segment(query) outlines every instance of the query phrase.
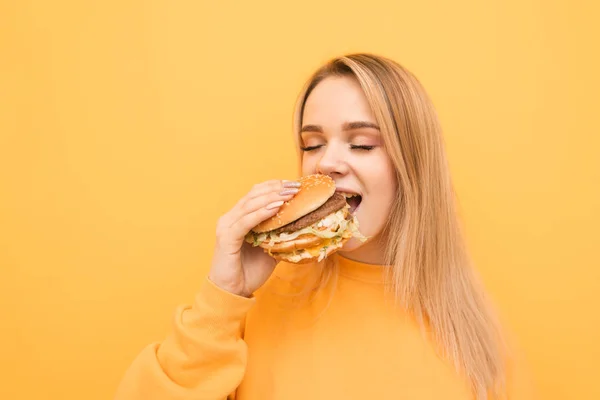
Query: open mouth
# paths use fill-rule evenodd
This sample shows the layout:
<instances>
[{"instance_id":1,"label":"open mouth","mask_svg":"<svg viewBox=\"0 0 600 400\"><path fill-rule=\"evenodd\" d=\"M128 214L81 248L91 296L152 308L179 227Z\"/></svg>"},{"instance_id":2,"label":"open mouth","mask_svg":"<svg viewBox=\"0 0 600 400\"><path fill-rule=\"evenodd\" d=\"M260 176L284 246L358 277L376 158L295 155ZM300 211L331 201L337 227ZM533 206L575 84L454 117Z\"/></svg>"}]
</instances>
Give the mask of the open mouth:
<instances>
[{"instance_id":1,"label":"open mouth","mask_svg":"<svg viewBox=\"0 0 600 400\"><path fill-rule=\"evenodd\" d=\"M346 197L348 205L349 203L350 208L349 210L351 214L354 214L360 205L362 201L362 196L359 195L354 193L341 193Z\"/></svg>"}]
</instances>

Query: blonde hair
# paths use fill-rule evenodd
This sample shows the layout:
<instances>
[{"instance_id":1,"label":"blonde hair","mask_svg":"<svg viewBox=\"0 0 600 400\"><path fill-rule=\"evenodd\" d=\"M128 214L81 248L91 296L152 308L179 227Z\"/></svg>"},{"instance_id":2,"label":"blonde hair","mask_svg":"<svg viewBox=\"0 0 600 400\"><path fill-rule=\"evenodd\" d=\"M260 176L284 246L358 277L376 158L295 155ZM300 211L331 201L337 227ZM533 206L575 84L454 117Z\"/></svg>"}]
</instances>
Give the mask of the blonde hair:
<instances>
[{"instance_id":1,"label":"blonde hair","mask_svg":"<svg viewBox=\"0 0 600 400\"><path fill-rule=\"evenodd\" d=\"M500 397L506 384L503 345L498 322L472 266L462 234L440 125L432 103L418 80L398 63L383 57L370 54L352 54L331 60L312 75L301 92L295 109L294 122L295 137L299 147L303 113L306 100L318 83L330 76L352 76L359 82L379 125L387 152L395 168L398 186L398 195L385 230L385 253L386 265L392 265L389 275L395 299L420 322L424 332L429 331L442 354L467 378L477 399L487 399L490 393Z\"/></svg>"}]
</instances>

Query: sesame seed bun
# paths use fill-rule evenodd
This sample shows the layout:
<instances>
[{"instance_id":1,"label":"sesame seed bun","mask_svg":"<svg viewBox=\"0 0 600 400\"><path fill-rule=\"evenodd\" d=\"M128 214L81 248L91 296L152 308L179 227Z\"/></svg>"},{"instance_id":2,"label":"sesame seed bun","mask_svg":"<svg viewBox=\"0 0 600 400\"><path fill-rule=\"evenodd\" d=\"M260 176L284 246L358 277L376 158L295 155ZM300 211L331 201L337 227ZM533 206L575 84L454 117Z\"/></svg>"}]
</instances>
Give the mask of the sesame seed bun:
<instances>
[{"instance_id":1,"label":"sesame seed bun","mask_svg":"<svg viewBox=\"0 0 600 400\"><path fill-rule=\"evenodd\" d=\"M326 175L315 174L302 177L298 180L301 184L299 191L293 198L282 205L276 215L264 221L251 230L254 232L261 233L271 231L284 226L308 214L322 206L335 192L335 184L332 178Z\"/></svg>"}]
</instances>

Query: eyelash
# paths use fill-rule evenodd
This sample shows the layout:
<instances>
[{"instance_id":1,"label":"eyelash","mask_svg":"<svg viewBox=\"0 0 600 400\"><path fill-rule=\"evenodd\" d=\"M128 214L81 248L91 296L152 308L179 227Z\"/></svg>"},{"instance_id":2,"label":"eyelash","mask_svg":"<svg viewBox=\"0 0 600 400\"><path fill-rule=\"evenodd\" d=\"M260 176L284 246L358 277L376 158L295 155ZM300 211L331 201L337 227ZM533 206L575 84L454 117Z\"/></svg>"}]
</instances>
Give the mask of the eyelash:
<instances>
[{"instance_id":1,"label":"eyelash","mask_svg":"<svg viewBox=\"0 0 600 400\"><path fill-rule=\"evenodd\" d=\"M350 148L354 150L363 150L368 151L372 150L376 147L375 146L361 145L350 145ZM316 150L323 146L324 145L317 145L315 146L301 147L301 151L308 152Z\"/></svg>"},{"instance_id":2,"label":"eyelash","mask_svg":"<svg viewBox=\"0 0 600 400\"><path fill-rule=\"evenodd\" d=\"M308 152L313 151L323 146L324 145L316 145L318 146L313 146L301 147L301 150L305 152Z\"/></svg>"},{"instance_id":3,"label":"eyelash","mask_svg":"<svg viewBox=\"0 0 600 400\"><path fill-rule=\"evenodd\" d=\"M368 151L373 150L375 146L363 145L350 145L351 149L365 150Z\"/></svg>"}]
</instances>

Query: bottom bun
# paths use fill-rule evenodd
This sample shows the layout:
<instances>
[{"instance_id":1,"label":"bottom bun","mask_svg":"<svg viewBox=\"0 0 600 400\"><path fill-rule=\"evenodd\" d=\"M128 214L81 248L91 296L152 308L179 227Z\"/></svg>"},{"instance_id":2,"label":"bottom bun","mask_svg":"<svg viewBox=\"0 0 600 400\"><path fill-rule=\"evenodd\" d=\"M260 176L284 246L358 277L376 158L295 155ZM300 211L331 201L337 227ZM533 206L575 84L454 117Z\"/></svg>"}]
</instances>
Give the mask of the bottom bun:
<instances>
[{"instance_id":1,"label":"bottom bun","mask_svg":"<svg viewBox=\"0 0 600 400\"><path fill-rule=\"evenodd\" d=\"M291 261L287 255L289 253L273 253L273 258L278 261L281 261L293 264L301 264L316 263L318 259L318 257L316 257L304 258L299 261Z\"/></svg>"},{"instance_id":2,"label":"bottom bun","mask_svg":"<svg viewBox=\"0 0 600 400\"><path fill-rule=\"evenodd\" d=\"M297 264L301 264L314 263L318 262L320 254L319 255L303 258L297 261L292 261L292 256L295 254L291 252L287 253L281 253L273 252L272 257L279 261L284 261L288 263ZM337 251L341 249L344 244L350 239L346 238L340 241L337 245L328 247L324 258L326 258Z\"/></svg>"}]
</instances>

